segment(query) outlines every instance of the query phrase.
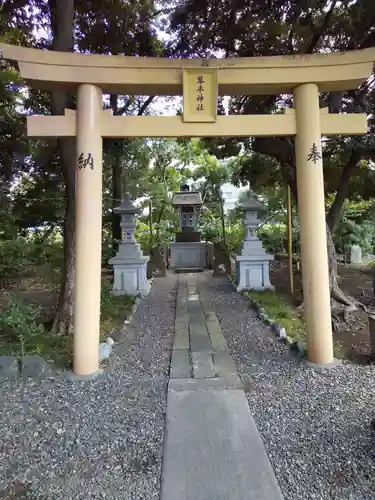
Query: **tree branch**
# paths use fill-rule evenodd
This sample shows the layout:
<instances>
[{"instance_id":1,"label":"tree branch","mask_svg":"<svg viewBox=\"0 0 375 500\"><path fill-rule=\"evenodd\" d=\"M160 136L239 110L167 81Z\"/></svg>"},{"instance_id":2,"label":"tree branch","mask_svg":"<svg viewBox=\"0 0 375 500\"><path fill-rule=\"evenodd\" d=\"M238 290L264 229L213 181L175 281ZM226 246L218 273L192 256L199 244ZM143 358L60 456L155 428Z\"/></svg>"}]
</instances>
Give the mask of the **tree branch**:
<instances>
[{"instance_id":1,"label":"tree branch","mask_svg":"<svg viewBox=\"0 0 375 500\"><path fill-rule=\"evenodd\" d=\"M138 112L138 116L144 115L143 114L147 108L152 102L155 97L156 96L149 96L146 100L141 106Z\"/></svg>"},{"instance_id":2,"label":"tree branch","mask_svg":"<svg viewBox=\"0 0 375 500\"><path fill-rule=\"evenodd\" d=\"M295 153L293 144L284 139L272 137L273 138L256 138L253 143L253 150L258 153L264 154L275 158L280 164L281 172L284 179L290 187L294 198L296 202L298 201L297 189L295 165Z\"/></svg>"},{"instance_id":3,"label":"tree branch","mask_svg":"<svg viewBox=\"0 0 375 500\"><path fill-rule=\"evenodd\" d=\"M120 116L126 113L128 110L131 104L131 100L129 97L123 107L119 108L117 111L116 115L119 116Z\"/></svg>"},{"instance_id":4,"label":"tree branch","mask_svg":"<svg viewBox=\"0 0 375 500\"><path fill-rule=\"evenodd\" d=\"M326 30L330 21L337 3L337 0L336 0L334 1L333 1L330 8L325 17L324 21L317 31L315 31L305 53L307 54L311 54L313 52L320 40L320 39Z\"/></svg>"},{"instance_id":5,"label":"tree branch","mask_svg":"<svg viewBox=\"0 0 375 500\"><path fill-rule=\"evenodd\" d=\"M113 115L117 115L118 107L118 96L115 94L111 94L110 97L110 107L113 113Z\"/></svg>"}]
</instances>

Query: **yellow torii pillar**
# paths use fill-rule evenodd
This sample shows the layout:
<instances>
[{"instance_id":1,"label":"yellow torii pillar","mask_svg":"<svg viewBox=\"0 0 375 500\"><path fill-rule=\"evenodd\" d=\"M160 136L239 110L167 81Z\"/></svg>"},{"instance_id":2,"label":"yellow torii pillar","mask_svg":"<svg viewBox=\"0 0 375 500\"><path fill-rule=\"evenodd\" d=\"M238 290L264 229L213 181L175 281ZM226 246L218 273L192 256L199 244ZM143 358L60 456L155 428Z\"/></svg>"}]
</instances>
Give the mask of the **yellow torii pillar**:
<instances>
[{"instance_id":1,"label":"yellow torii pillar","mask_svg":"<svg viewBox=\"0 0 375 500\"><path fill-rule=\"evenodd\" d=\"M321 126L320 122L321 112L319 105L319 92L317 84L305 84L294 89L295 108L297 131L295 145L299 219L300 219L300 232L305 319L308 326L308 360L314 363L327 365L333 362L333 344L331 318L329 276L326 232L325 201L322 154L321 145Z\"/></svg>"},{"instance_id":2,"label":"yellow torii pillar","mask_svg":"<svg viewBox=\"0 0 375 500\"><path fill-rule=\"evenodd\" d=\"M77 130L76 151L76 210L75 214L76 238L75 298L74 313L73 367L75 375L85 375L92 374L98 371L99 359L100 313L101 303L101 262L102 240L102 141L101 130L102 92L100 88L90 84L85 84L78 87L77 96L76 126Z\"/></svg>"},{"instance_id":3,"label":"yellow torii pillar","mask_svg":"<svg viewBox=\"0 0 375 500\"><path fill-rule=\"evenodd\" d=\"M333 343L331 325L328 262L327 254L321 135L359 135L367 133L367 120L364 114L329 114L327 109L319 109L318 92L331 92L355 89L371 75L375 58L375 48L346 53L205 60L192 60L73 54L38 50L4 44L0 44L4 57L17 62L22 77L33 87L44 90L77 91L77 111L65 110L65 116L27 116L28 135L32 137L77 137L76 192L76 295L74 321L74 374L86 376L96 373L99 367L99 342L100 320L102 164L102 138L168 137L296 136L296 159L301 237L301 252L308 344L308 360L316 364L329 365L333 360ZM135 117L112 116L110 112L102 110L102 92L123 94L184 96L184 116L164 117L157 116ZM274 95L279 93L294 93L294 108L279 115L234 116L217 116L217 95Z\"/></svg>"}]
</instances>

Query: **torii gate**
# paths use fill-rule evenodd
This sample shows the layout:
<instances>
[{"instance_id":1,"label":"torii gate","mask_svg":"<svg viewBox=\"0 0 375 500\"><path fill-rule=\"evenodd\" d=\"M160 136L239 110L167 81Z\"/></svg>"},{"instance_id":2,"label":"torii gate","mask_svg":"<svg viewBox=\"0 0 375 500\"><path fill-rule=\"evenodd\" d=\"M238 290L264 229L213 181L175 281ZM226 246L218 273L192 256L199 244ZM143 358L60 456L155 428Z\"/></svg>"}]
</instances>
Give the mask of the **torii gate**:
<instances>
[{"instance_id":1,"label":"torii gate","mask_svg":"<svg viewBox=\"0 0 375 500\"><path fill-rule=\"evenodd\" d=\"M319 109L319 92L343 91L356 88L371 75L375 58L375 48L339 53L267 57L193 60L76 54L40 50L0 44L4 57L17 62L21 75L31 86L43 90L77 91L77 111L65 110L65 116L32 116L27 118L28 137L77 136L76 193L76 291L74 315L74 345L73 370L78 375L91 375L99 370L99 351L102 215L102 137L123 138L148 137L296 136L296 159L304 298L308 340L308 359L313 363L328 365L333 362L333 351L327 250L321 136L366 134L367 128L366 116L362 114L329 114L327 109ZM162 117L114 116L102 107L102 93L149 95L184 95L184 116ZM294 93L294 107L283 114L247 116L216 116L217 95L274 95L280 93Z\"/></svg>"}]
</instances>

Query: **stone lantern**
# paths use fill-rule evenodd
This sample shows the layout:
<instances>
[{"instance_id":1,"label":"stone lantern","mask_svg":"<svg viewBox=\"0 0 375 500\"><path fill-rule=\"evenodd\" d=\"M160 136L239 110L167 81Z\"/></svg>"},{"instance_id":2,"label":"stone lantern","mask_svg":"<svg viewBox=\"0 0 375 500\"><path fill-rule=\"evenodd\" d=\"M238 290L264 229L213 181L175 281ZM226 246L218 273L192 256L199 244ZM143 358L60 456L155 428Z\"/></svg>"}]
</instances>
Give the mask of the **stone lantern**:
<instances>
[{"instance_id":1,"label":"stone lantern","mask_svg":"<svg viewBox=\"0 0 375 500\"><path fill-rule=\"evenodd\" d=\"M149 284L147 278L147 263L150 257L144 256L139 244L135 239L136 221L137 215L141 214L141 209L137 207L129 200L125 199L119 207L114 208L114 213L121 216L121 240L117 254L107 262L114 267L114 283L112 293L116 295L148 295L149 291Z\"/></svg>"},{"instance_id":2,"label":"stone lantern","mask_svg":"<svg viewBox=\"0 0 375 500\"><path fill-rule=\"evenodd\" d=\"M236 256L236 267L237 275L236 279L237 287L237 291L250 290L262 291L268 289L272 290L275 288L270 284L269 273L269 262L275 258L271 255L266 253L259 238L254 231L259 227L261 214L265 211L264 207L258 200L255 193L249 188L247 199L241 205L244 215L245 235L241 255Z\"/></svg>"}]
</instances>

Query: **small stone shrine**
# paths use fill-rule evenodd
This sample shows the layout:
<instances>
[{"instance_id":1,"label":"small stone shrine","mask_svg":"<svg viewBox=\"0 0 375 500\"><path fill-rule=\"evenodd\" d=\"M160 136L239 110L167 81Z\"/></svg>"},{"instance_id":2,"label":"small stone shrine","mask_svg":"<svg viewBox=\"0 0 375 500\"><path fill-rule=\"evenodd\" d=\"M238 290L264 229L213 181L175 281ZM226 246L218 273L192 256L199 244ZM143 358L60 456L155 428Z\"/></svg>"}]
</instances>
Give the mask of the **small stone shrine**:
<instances>
[{"instance_id":1,"label":"small stone shrine","mask_svg":"<svg viewBox=\"0 0 375 500\"><path fill-rule=\"evenodd\" d=\"M136 228L136 217L142 210L133 205L130 200L125 199L120 206L114 209L114 213L121 216L121 224L122 236L117 255L108 261L114 267L114 282L112 294L117 295L148 295L149 291L149 284L147 278L147 263L150 257L144 256L139 244L135 240L134 236Z\"/></svg>"},{"instance_id":2,"label":"small stone shrine","mask_svg":"<svg viewBox=\"0 0 375 500\"><path fill-rule=\"evenodd\" d=\"M189 185L182 185L179 192L176 192L173 197L172 203L179 211L179 215L181 231L177 232L175 236L175 242L170 244L171 258L171 266L174 270L195 271L203 270L206 266L207 256L207 244L200 241L200 234L197 229L199 210L202 205L202 201L201 194L197 191L190 191Z\"/></svg>"},{"instance_id":3,"label":"small stone shrine","mask_svg":"<svg viewBox=\"0 0 375 500\"><path fill-rule=\"evenodd\" d=\"M264 207L258 200L255 193L249 188L247 199L241 206L244 213L245 236L241 255L236 256L236 277L237 291L249 290L262 291L268 289L274 289L270 282L269 275L269 262L275 258L271 255L266 253L263 248L262 243L255 233L255 229L259 226L261 213L265 211Z\"/></svg>"}]
</instances>

